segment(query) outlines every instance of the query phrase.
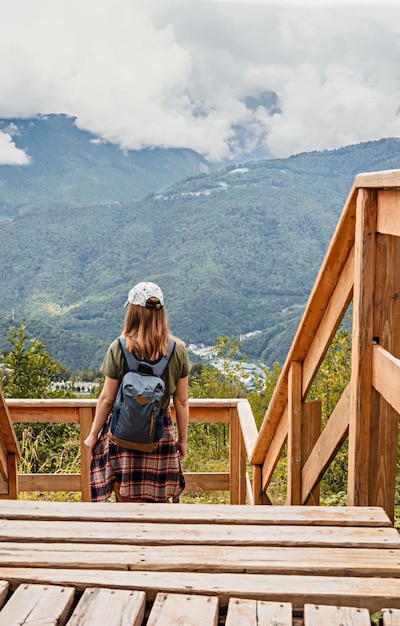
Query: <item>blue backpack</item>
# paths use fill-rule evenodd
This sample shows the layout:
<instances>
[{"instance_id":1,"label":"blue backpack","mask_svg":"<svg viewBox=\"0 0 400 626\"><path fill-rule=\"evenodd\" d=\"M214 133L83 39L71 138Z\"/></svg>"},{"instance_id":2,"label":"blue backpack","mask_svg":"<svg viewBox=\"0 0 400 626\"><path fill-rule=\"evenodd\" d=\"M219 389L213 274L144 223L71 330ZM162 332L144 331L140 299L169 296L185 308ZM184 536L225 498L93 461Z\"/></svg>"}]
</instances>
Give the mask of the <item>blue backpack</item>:
<instances>
[{"instance_id":1,"label":"blue backpack","mask_svg":"<svg viewBox=\"0 0 400 626\"><path fill-rule=\"evenodd\" d=\"M111 441L120 447L147 452L151 452L155 450L164 433L164 411L162 407L162 402L165 390L165 384L162 378L175 349L175 341L170 338L168 345L168 356L163 356L156 362L150 363L146 361L137 359L134 354L127 350L124 337L119 337L119 342L124 358L126 372L121 382L113 408L108 435Z\"/></svg>"}]
</instances>

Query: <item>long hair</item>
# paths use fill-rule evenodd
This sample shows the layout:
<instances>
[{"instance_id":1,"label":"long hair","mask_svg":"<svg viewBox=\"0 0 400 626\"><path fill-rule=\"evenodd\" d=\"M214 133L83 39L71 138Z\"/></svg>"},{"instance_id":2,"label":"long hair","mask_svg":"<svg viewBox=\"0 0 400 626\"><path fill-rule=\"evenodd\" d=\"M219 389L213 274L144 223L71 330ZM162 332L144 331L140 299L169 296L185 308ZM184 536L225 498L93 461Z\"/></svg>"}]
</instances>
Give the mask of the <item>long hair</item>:
<instances>
[{"instance_id":1,"label":"long hair","mask_svg":"<svg viewBox=\"0 0 400 626\"><path fill-rule=\"evenodd\" d=\"M143 306L129 304L122 333L126 340L127 347L131 352L135 352L139 358L150 361L154 361L161 357L168 355L168 339L171 333L169 327L167 313L164 307L157 309L142 307Z\"/></svg>"}]
</instances>

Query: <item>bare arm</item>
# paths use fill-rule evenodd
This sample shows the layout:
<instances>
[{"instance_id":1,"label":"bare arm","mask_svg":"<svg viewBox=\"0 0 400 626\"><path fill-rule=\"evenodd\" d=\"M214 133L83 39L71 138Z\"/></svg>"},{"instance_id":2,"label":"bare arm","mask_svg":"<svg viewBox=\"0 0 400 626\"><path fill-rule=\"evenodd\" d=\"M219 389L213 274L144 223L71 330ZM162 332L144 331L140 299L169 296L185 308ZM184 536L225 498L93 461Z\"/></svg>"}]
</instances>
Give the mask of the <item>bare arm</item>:
<instances>
[{"instance_id":1,"label":"bare arm","mask_svg":"<svg viewBox=\"0 0 400 626\"><path fill-rule=\"evenodd\" d=\"M97 402L95 417L89 434L84 443L89 450L92 457L93 457L93 450L97 442L99 434L104 425L111 410L116 397L119 385L119 381L106 376L103 388Z\"/></svg>"},{"instance_id":2,"label":"bare arm","mask_svg":"<svg viewBox=\"0 0 400 626\"><path fill-rule=\"evenodd\" d=\"M187 435L189 419L188 387L188 376L179 379L177 387L173 396L173 402L175 410L178 433L178 438L177 443L178 449L181 459L185 458L187 446Z\"/></svg>"}]
</instances>

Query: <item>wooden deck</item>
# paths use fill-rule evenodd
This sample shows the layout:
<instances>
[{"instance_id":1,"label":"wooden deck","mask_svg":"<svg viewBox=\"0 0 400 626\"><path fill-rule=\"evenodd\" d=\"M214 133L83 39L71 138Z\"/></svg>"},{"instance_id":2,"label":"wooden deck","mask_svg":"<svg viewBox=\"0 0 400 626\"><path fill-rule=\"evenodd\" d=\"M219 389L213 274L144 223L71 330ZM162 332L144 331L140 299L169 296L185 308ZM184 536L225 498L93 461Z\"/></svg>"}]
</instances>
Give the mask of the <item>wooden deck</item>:
<instances>
[{"instance_id":1,"label":"wooden deck","mask_svg":"<svg viewBox=\"0 0 400 626\"><path fill-rule=\"evenodd\" d=\"M0 626L30 624L51 625L131 625L236 626L304 624L310 626L334 624L370 625L370 614L386 609L384 626L400 624L400 537L383 510L375 507L281 507L251 506L64 503L2 500L0 507Z\"/></svg>"}]
</instances>

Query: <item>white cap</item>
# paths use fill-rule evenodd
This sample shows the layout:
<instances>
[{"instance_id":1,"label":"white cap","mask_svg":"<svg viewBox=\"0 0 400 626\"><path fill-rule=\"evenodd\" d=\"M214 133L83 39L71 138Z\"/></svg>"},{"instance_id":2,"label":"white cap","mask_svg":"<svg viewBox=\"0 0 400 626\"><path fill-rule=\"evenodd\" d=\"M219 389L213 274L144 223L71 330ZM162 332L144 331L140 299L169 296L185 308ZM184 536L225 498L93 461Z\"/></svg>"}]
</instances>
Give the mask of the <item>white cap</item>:
<instances>
[{"instance_id":1,"label":"white cap","mask_svg":"<svg viewBox=\"0 0 400 626\"><path fill-rule=\"evenodd\" d=\"M124 306L130 304L142 306L142 307L158 309L164 307L164 301L163 294L159 286L152 282L141 282L137 284L129 291L128 298ZM152 299L157 299L159 303L148 301Z\"/></svg>"}]
</instances>

